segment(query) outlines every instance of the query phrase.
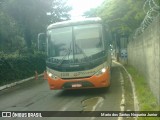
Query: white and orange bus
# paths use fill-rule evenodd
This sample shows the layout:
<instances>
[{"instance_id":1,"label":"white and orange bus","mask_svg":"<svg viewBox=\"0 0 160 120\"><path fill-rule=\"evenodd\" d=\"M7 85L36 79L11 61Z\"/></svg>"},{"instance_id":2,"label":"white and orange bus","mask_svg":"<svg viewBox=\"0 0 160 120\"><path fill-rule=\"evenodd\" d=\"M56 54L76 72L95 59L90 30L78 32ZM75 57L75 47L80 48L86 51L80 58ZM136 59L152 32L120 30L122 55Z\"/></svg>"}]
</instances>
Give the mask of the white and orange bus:
<instances>
[{"instance_id":1,"label":"white and orange bus","mask_svg":"<svg viewBox=\"0 0 160 120\"><path fill-rule=\"evenodd\" d=\"M111 65L110 44L110 40L109 33L103 24L101 18L87 18L82 20L72 20L55 23L48 26L47 31L47 40L46 44L47 48L46 53L47 51L46 69L47 73L47 77L50 89L54 90L61 89L74 89L95 88L108 87L110 84L110 71Z\"/></svg>"}]
</instances>

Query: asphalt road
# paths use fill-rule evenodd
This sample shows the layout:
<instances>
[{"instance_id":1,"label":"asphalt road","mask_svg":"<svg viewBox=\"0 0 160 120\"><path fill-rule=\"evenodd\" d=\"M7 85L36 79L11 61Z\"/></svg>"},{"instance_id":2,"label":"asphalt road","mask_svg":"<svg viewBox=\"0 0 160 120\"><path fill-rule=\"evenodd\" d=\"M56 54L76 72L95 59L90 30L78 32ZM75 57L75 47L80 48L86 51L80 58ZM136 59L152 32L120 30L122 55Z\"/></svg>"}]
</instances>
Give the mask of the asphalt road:
<instances>
[{"instance_id":1,"label":"asphalt road","mask_svg":"<svg viewBox=\"0 0 160 120\"><path fill-rule=\"evenodd\" d=\"M23 83L7 89L0 91L0 111L121 111L124 106L128 109L133 109L132 103L133 101L132 100L128 102L129 104L122 103L124 91L123 90L124 83L126 83L127 78L124 72L121 67L117 64L113 63L112 67L111 76L111 85L109 89L94 89L72 90L50 90L47 81L40 78L37 80L31 80L27 82ZM93 117L72 117L68 118L64 117L51 117L47 118L36 118L39 119L47 119L55 120L59 119L64 120L68 119L79 120L83 119L88 120L97 120L101 119L110 120L121 120L117 117L101 117L97 118ZM13 119L23 119L21 118L0 118L1 119L3 120L8 119L12 120ZM22 118L27 120L29 118ZM130 97L132 96L126 95ZM129 89L131 89L130 86Z\"/></svg>"}]
</instances>

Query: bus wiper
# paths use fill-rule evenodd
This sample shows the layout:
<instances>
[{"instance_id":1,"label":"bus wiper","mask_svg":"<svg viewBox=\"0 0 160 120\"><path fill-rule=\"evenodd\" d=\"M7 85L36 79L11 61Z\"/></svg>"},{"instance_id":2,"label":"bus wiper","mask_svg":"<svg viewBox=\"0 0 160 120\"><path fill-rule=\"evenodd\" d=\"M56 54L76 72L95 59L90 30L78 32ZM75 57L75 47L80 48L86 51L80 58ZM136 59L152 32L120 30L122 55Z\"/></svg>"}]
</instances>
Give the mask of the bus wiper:
<instances>
[{"instance_id":1,"label":"bus wiper","mask_svg":"<svg viewBox=\"0 0 160 120\"><path fill-rule=\"evenodd\" d=\"M84 52L82 48L80 48L75 42L75 46L79 49L82 54L83 54L84 58L88 58L88 57L85 52Z\"/></svg>"},{"instance_id":2,"label":"bus wiper","mask_svg":"<svg viewBox=\"0 0 160 120\"><path fill-rule=\"evenodd\" d=\"M68 52L66 53L58 64L57 66L59 66L63 63L64 59L68 56L68 60L69 58L69 56L72 50L71 49L71 42L70 44L70 48L68 49L66 49L64 50Z\"/></svg>"}]
</instances>

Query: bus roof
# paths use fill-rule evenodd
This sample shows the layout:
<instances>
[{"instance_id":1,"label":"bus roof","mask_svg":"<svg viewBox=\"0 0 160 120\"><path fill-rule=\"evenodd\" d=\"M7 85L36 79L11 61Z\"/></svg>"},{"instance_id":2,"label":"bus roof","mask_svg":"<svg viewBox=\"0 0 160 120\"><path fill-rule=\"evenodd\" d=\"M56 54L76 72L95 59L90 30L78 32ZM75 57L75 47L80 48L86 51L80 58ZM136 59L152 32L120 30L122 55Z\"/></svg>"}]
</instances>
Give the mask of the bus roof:
<instances>
[{"instance_id":1,"label":"bus roof","mask_svg":"<svg viewBox=\"0 0 160 120\"><path fill-rule=\"evenodd\" d=\"M97 17L93 17L95 18L87 18L76 20L71 20L65 21L54 23L48 26L47 29L51 29L56 28L69 26L78 25L85 24L100 23L102 22L101 18Z\"/></svg>"}]
</instances>

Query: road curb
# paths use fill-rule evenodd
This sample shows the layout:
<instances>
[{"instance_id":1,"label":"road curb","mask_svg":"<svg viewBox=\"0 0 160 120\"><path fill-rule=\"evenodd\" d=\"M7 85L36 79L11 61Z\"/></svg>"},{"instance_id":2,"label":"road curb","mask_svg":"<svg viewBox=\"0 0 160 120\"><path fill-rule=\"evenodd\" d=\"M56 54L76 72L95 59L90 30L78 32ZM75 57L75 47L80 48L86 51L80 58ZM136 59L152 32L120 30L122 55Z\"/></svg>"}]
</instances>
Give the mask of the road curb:
<instances>
[{"instance_id":1,"label":"road curb","mask_svg":"<svg viewBox=\"0 0 160 120\"><path fill-rule=\"evenodd\" d=\"M120 67L121 65L123 69L124 69L128 76L132 87L133 96L134 100L134 109L135 111L139 111L139 104L136 93L135 89L135 85L133 81L132 77L128 72L126 69L121 63L114 61L116 63L120 65Z\"/></svg>"},{"instance_id":2,"label":"road curb","mask_svg":"<svg viewBox=\"0 0 160 120\"><path fill-rule=\"evenodd\" d=\"M5 85L0 87L0 91L5 89L8 88L15 86L22 83L26 82L35 78L35 76L31 77L28 77L30 78L23 79L19 81L8 84ZM38 77L39 77L43 76L43 72L42 74L38 75Z\"/></svg>"}]
</instances>

